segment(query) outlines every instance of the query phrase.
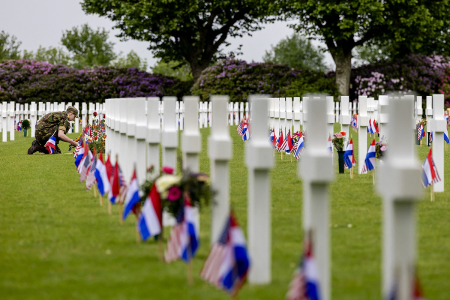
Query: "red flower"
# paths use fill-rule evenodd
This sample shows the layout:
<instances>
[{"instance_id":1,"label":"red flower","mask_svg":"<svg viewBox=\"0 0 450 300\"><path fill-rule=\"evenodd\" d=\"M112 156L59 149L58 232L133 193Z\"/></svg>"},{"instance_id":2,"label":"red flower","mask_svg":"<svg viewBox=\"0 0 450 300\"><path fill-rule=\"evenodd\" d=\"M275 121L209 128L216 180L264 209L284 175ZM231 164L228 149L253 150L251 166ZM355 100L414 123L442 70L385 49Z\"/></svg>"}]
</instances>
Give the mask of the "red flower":
<instances>
[{"instance_id":1,"label":"red flower","mask_svg":"<svg viewBox=\"0 0 450 300\"><path fill-rule=\"evenodd\" d=\"M162 169L162 173L163 172L167 174L173 174L174 169L170 167L166 166L165 165Z\"/></svg>"},{"instance_id":2,"label":"red flower","mask_svg":"<svg viewBox=\"0 0 450 300\"><path fill-rule=\"evenodd\" d=\"M179 199L181 195L181 191L178 186L173 186L168 190L168 194L167 199L170 201L174 201Z\"/></svg>"},{"instance_id":3,"label":"red flower","mask_svg":"<svg viewBox=\"0 0 450 300\"><path fill-rule=\"evenodd\" d=\"M343 131L339 133L342 135L343 136L347 135L346 134L346 132Z\"/></svg>"},{"instance_id":4,"label":"red flower","mask_svg":"<svg viewBox=\"0 0 450 300\"><path fill-rule=\"evenodd\" d=\"M96 117L97 116L97 112L95 112L92 114Z\"/></svg>"}]
</instances>

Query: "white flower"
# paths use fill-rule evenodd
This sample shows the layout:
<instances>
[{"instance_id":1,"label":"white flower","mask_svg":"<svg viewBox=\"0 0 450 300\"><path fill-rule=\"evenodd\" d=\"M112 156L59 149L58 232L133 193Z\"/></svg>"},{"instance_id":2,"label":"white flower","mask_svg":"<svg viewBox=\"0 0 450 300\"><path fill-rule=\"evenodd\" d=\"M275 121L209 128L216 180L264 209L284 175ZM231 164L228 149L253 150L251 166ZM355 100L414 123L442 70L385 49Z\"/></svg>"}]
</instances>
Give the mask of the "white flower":
<instances>
[{"instance_id":1,"label":"white flower","mask_svg":"<svg viewBox=\"0 0 450 300\"><path fill-rule=\"evenodd\" d=\"M166 198L168 194L168 189L173 186L175 185L179 185L180 184L181 176L171 175L165 174L167 175L163 175L155 181L156 186L157 190L163 198Z\"/></svg>"}]
</instances>

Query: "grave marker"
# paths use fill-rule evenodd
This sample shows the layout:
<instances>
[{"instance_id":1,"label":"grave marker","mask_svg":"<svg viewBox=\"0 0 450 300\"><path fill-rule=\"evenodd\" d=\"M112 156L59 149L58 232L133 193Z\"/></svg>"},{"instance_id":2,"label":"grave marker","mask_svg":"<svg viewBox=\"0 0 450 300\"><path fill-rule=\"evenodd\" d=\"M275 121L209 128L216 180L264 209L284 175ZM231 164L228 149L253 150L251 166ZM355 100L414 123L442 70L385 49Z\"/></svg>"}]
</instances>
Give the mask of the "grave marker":
<instances>
[{"instance_id":1,"label":"grave marker","mask_svg":"<svg viewBox=\"0 0 450 300\"><path fill-rule=\"evenodd\" d=\"M349 107L349 97L347 96L341 96L341 105L340 103L341 109L341 114L340 118L341 126L341 131L347 132L346 133L345 139L348 140L349 140L349 126L350 122Z\"/></svg>"},{"instance_id":2,"label":"grave marker","mask_svg":"<svg viewBox=\"0 0 450 300\"><path fill-rule=\"evenodd\" d=\"M367 105L368 101L367 96L358 96L359 109L359 113L357 118L358 128L358 173L363 175L364 160L367 154L367 127L369 124L369 118L367 112Z\"/></svg>"},{"instance_id":3,"label":"grave marker","mask_svg":"<svg viewBox=\"0 0 450 300\"><path fill-rule=\"evenodd\" d=\"M269 99L262 96L250 96L250 100L252 111L252 135L250 141L246 144L245 155L246 164L248 168L248 242L249 253L252 260L252 267L249 274L249 282L255 284L266 284L271 282L271 216L270 169L274 166L273 152L272 148L267 138L268 111L269 107Z\"/></svg>"},{"instance_id":4,"label":"grave marker","mask_svg":"<svg viewBox=\"0 0 450 300\"><path fill-rule=\"evenodd\" d=\"M211 96L211 101L213 104L213 114L214 122L211 130L211 134L208 140L208 152L211 162L210 164L211 184L212 189L216 192L215 198L212 204L211 240L211 244L217 241L230 212L229 191L229 168L228 163L232 156L232 142L227 124L227 109L229 98L228 96Z\"/></svg>"},{"instance_id":5,"label":"grave marker","mask_svg":"<svg viewBox=\"0 0 450 300\"><path fill-rule=\"evenodd\" d=\"M301 119L300 104L300 97L294 97L293 104L293 120L294 118L293 124L294 128L294 132L300 131L300 127L301 123L300 124Z\"/></svg>"},{"instance_id":6,"label":"grave marker","mask_svg":"<svg viewBox=\"0 0 450 300\"><path fill-rule=\"evenodd\" d=\"M433 159L437 168L441 181L433 184L435 192L444 192L444 139L443 135L447 128L447 124L444 115L444 94L433 94L433 117L432 128L433 132L432 151Z\"/></svg>"},{"instance_id":7,"label":"grave marker","mask_svg":"<svg viewBox=\"0 0 450 300\"><path fill-rule=\"evenodd\" d=\"M150 176L155 177L159 175L160 167L160 126L159 103L159 97L147 97L147 137L146 142L148 143L147 162L146 167L153 166L153 172Z\"/></svg>"},{"instance_id":8,"label":"grave marker","mask_svg":"<svg viewBox=\"0 0 450 300\"><path fill-rule=\"evenodd\" d=\"M301 162L299 166L299 174L303 181L303 227L305 233L311 232L311 236L313 243L313 254L317 262L321 299L329 300L331 296L330 275L330 247L329 220L328 187L334 176L332 165L332 159L327 148L327 102L324 96L319 97L310 97L305 101L306 114L306 118L315 121L306 123L306 128L308 139Z\"/></svg>"},{"instance_id":9,"label":"grave marker","mask_svg":"<svg viewBox=\"0 0 450 300\"><path fill-rule=\"evenodd\" d=\"M410 112L414 107L414 96L408 95L395 100L390 96L389 103L389 119L388 128L390 140L389 146L384 163L379 166L377 190L384 197L383 206L383 299L389 298L394 288L397 292L396 299L413 299L414 270L416 265L415 244L415 227L414 202L418 200L423 190L421 182L421 167L416 157L414 145L414 137L411 133L410 124L415 122Z\"/></svg>"}]
</instances>

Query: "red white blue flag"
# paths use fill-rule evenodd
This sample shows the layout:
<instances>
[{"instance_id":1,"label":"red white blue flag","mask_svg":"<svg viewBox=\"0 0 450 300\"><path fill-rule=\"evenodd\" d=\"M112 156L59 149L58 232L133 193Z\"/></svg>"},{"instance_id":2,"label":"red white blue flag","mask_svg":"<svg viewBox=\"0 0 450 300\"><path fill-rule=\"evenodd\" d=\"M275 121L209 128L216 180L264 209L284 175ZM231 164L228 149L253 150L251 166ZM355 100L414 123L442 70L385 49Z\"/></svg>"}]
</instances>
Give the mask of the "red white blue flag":
<instances>
[{"instance_id":1,"label":"red white blue flag","mask_svg":"<svg viewBox=\"0 0 450 300\"><path fill-rule=\"evenodd\" d=\"M162 223L162 210L159 195L156 189L155 183L145 201L138 220L137 226L142 238L144 241L153 236L159 235L161 233Z\"/></svg>"},{"instance_id":2,"label":"red white blue flag","mask_svg":"<svg viewBox=\"0 0 450 300\"><path fill-rule=\"evenodd\" d=\"M351 169L356 163L354 156L353 146L353 142L352 139L351 139L347 146L347 148L345 152L344 153L343 157L345 165L348 169Z\"/></svg>"},{"instance_id":3,"label":"red white blue flag","mask_svg":"<svg viewBox=\"0 0 450 300\"><path fill-rule=\"evenodd\" d=\"M97 186L100 193L103 196L110 191L110 182L109 178L107 174L106 168L103 162L103 156L101 151L100 155L98 160L97 161L95 171L95 175L97 182Z\"/></svg>"},{"instance_id":4,"label":"red white blue flag","mask_svg":"<svg viewBox=\"0 0 450 300\"><path fill-rule=\"evenodd\" d=\"M124 203L124 208L123 215L122 219L125 220L127 216L132 210L135 205L140 201L139 192L139 185L136 176L136 170L134 170L130 183L128 187Z\"/></svg>"},{"instance_id":5,"label":"red white blue flag","mask_svg":"<svg viewBox=\"0 0 450 300\"><path fill-rule=\"evenodd\" d=\"M291 281L288 292L285 299L292 300L319 300L323 298L321 298L319 278L319 271L318 266L313 254L313 250L311 234L307 234L305 240L305 246L303 255Z\"/></svg>"},{"instance_id":6,"label":"red white blue flag","mask_svg":"<svg viewBox=\"0 0 450 300\"><path fill-rule=\"evenodd\" d=\"M440 178L432 156L432 149L430 149L427 157L424 162L422 166L422 182L424 187L426 187L438 182L442 180Z\"/></svg>"},{"instance_id":7,"label":"red white blue flag","mask_svg":"<svg viewBox=\"0 0 450 300\"><path fill-rule=\"evenodd\" d=\"M245 237L233 214L231 214L227 221L217 242L213 246L201 272L202 279L227 292L233 295L237 293L245 281L250 265L250 260L247 251Z\"/></svg>"},{"instance_id":8,"label":"red white blue flag","mask_svg":"<svg viewBox=\"0 0 450 300\"><path fill-rule=\"evenodd\" d=\"M53 154L54 150L55 152L56 144L56 138L55 136L51 136L49 140L46 142L45 146L49 153L49 154Z\"/></svg>"},{"instance_id":9,"label":"red white blue flag","mask_svg":"<svg viewBox=\"0 0 450 300\"><path fill-rule=\"evenodd\" d=\"M374 169L375 167L376 148L375 143L375 138L370 145L366 156L364 165L362 169L362 174L367 173L367 171L370 171Z\"/></svg>"},{"instance_id":10,"label":"red white blue flag","mask_svg":"<svg viewBox=\"0 0 450 300\"><path fill-rule=\"evenodd\" d=\"M180 258L187 262L188 262L194 257L199 245L199 230L196 225L195 217L195 213L191 204L191 200L187 191L184 195L184 205L177 217L177 224L173 227L169 238L168 245L165 255L165 260L167 263Z\"/></svg>"}]
</instances>

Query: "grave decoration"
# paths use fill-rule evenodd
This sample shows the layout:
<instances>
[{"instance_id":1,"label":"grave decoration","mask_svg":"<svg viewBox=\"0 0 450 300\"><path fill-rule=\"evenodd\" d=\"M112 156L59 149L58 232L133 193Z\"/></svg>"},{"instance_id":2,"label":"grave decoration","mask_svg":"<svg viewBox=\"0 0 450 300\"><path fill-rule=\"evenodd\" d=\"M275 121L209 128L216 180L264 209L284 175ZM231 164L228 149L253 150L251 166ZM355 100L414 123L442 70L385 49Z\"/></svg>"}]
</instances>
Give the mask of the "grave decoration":
<instances>
[{"instance_id":1,"label":"grave decoration","mask_svg":"<svg viewBox=\"0 0 450 300\"><path fill-rule=\"evenodd\" d=\"M30 123L30 121L28 120L23 120L22 122L22 126L24 133L24 137L27 137L27 133L28 129L30 129L31 128Z\"/></svg>"},{"instance_id":2,"label":"grave decoration","mask_svg":"<svg viewBox=\"0 0 450 300\"><path fill-rule=\"evenodd\" d=\"M200 208L204 206L208 206L211 201L213 193L210 186L209 176L202 173L193 173L185 169L181 175L175 175L173 168L165 166L161 170L160 175L150 180L148 179L140 186L144 196L140 198L142 205L148 195L154 187L158 193L161 200L162 209L167 211L175 218L178 216L184 205L185 192L189 194L191 205ZM148 173L153 173L154 168L152 167L148 169Z\"/></svg>"},{"instance_id":3,"label":"grave decoration","mask_svg":"<svg viewBox=\"0 0 450 300\"><path fill-rule=\"evenodd\" d=\"M248 273L250 265L250 261L245 242L245 238L242 230L237 222L236 218L232 212L231 213L225 224L218 240L214 243L201 272L200 276L206 281L217 287L229 293L234 299L244 283Z\"/></svg>"},{"instance_id":4,"label":"grave decoration","mask_svg":"<svg viewBox=\"0 0 450 300\"><path fill-rule=\"evenodd\" d=\"M386 142L384 137L382 137L379 141L375 143L375 148L376 158L381 159L384 155L384 153L387 149L387 142Z\"/></svg>"},{"instance_id":5,"label":"grave decoration","mask_svg":"<svg viewBox=\"0 0 450 300\"><path fill-rule=\"evenodd\" d=\"M78 143L83 135L86 143L88 143L89 150L93 151L95 148L99 152L105 152L105 143L107 135L105 129L105 121L104 119L99 122L94 120L92 125L88 124L83 130L81 134L74 141ZM69 151L71 151L74 146L69 144Z\"/></svg>"},{"instance_id":6,"label":"grave decoration","mask_svg":"<svg viewBox=\"0 0 450 300\"><path fill-rule=\"evenodd\" d=\"M422 183L424 188L431 186L431 200L433 203L434 199L434 184L440 182L441 180L437 169L432 156L432 149L430 149L428 155L425 160L422 166Z\"/></svg>"},{"instance_id":7,"label":"grave decoration","mask_svg":"<svg viewBox=\"0 0 450 300\"><path fill-rule=\"evenodd\" d=\"M338 153L339 169L339 173L344 173L344 152L345 154L344 147L344 142L346 134L346 132L342 131L343 132L335 133L331 141L333 145Z\"/></svg>"}]
</instances>

